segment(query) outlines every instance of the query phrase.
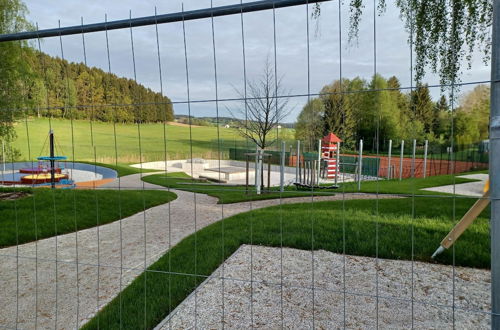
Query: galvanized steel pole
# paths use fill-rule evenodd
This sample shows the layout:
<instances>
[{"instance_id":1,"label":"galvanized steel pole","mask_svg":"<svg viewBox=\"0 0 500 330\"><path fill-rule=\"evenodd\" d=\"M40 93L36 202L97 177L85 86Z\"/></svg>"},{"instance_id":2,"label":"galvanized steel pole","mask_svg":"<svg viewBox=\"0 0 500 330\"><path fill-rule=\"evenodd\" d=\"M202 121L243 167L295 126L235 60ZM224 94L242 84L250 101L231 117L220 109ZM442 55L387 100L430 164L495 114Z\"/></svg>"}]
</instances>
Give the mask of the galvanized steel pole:
<instances>
[{"instance_id":1,"label":"galvanized steel pole","mask_svg":"<svg viewBox=\"0 0 500 330\"><path fill-rule=\"evenodd\" d=\"M403 170L403 166L404 148L404 140L402 140L401 143L400 161L399 172L399 179L401 182L402 178Z\"/></svg>"},{"instance_id":2,"label":"galvanized steel pole","mask_svg":"<svg viewBox=\"0 0 500 330\"><path fill-rule=\"evenodd\" d=\"M490 227L491 229L491 291L492 320L491 329L500 329L500 0L493 0L493 20L492 43L491 80L491 100L490 123L490 153L489 162L491 213Z\"/></svg>"},{"instance_id":3,"label":"galvanized steel pole","mask_svg":"<svg viewBox=\"0 0 500 330\"><path fill-rule=\"evenodd\" d=\"M427 163L428 147L428 140L425 140L424 152L424 156L423 173L423 178L426 178L427 167Z\"/></svg>"},{"instance_id":4,"label":"galvanized steel pole","mask_svg":"<svg viewBox=\"0 0 500 330\"><path fill-rule=\"evenodd\" d=\"M280 192L283 192L284 190L284 180L285 164L285 160L286 142L284 141L282 141L281 154L280 173Z\"/></svg>"},{"instance_id":5,"label":"galvanized steel pole","mask_svg":"<svg viewBox=\"0 0 500 330\"><path fill-rule=\"evenodd\" d=\"M202 9L159 15L150 16L99 23L57 28L0 35L0 42L33 39L49 37L55 37L78 34L129 28L152 25L193 20L246 13L295 6L327 1L332 0L264 0L259 1Z\"/></svg>"},{"instance_id":6,"label":"galvanized steel pole","mask_svg":"<svg viewBox=\"0 0 500 330\"><path fill-rule=\"evenodd\" d=\"M321 160L321 139L319 139L318 142L318 157L317 172L316 179L318 187L320 182L320 178Z\"/></svg>"},{"instance_id":7,"label":"galvanized steel pole","mask_svg":"<svg viewBox=\"0 0 500 330\"><path fill-rule=\"evenodd\" d=\"M338 181L338 177L340 173L340 142L337 142L336 159L335 176L335 185L337 185ZM327 167L328 169L328 166Z\"/></svg>"},{"instance_id":8,"label":"galvanized steel pole","mask_svg":"<svg viewBox=\"0 0 500 330\"><path fill-rule=\"evenodd\" d=\"M392 140L393 139L389 140L388 158L387 173L387 179L391 179L391 165L392 147Z\"/></svg>"},{"instance_id":9,"label":"galvanized steel pole","mask_svg":"<svg viewBox=\"0 0 500 330\"><path fill-rule=\"evenodd\" d=\"M5 151L5 142L6 141L2 140L2 161L3 165L2 176L2 186L4 183L4 179L6 168Z\"/></svg>"},{"instance_id":10,"label":"galvanized steel pole","mask_svg":"<svg viewBox=\"0 0 500 330\"><path fill-rule=\"evenodd\" d=\"M256 176L256 194L259 195L261 194L261 184L262 186L261 177L261 173L263 169L262 166L262 149L258 148L257 147L256 158L257 167Z\"/></svg>"},{"instance_id":11,"label":"galvanized steel pole","mask_svg":"<svg viewBox=\"0 0 500 330\"><path fill-rule=\"evenodd\" d=\"M295 158L296 166L296 177L295 182L299 183L300 182L299 178L300 174L299 172L300 154L300 140L297 140L296 151L296 160Z\"/></svg>"},{"instance_id":12,"label":"galvanized steel pole","mask_svg":"<svg viewBox=\"0 0 500 330\"><path fill-rule=\"evenodd\" d=\"M411 177L414 178L415 176L416 169L415 166L416 148L416 139L414 139L413 142L412 154L411 167Z\"/></svg>"},{"instance_id":13,"label":"galvanized steel pole","mask_svg":"<svg viewBox=\"0 0 500 330\"><path fill-rule=\"evenodd\" d=\"M358 191L362 190L361 189L362 172L362 168L363 146L363 141L361 138L359 146L359 151L358 170Z\"/></svg>"}]
</instances>

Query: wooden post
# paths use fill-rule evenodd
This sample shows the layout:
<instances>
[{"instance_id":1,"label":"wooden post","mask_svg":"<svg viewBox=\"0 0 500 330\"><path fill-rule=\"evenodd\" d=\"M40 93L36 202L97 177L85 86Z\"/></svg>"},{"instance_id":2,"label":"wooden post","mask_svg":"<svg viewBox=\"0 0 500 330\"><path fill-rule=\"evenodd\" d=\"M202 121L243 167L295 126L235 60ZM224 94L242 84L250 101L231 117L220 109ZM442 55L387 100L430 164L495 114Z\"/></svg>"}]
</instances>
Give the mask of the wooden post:
<instances>
[{"instance_id":1,"label":"wooden post","mask_svg":"<svg viewBox=\"0 0 500 330\"><path fill-rule=\"evenodd\" d=\"M480 214L488 205L490 202L489 198L490 194L489 190L485 192L481 199L477 200L476 202L467 212L462 218L442 241L441 246L447 249L450 247Z\"/></svg>"}]
</instances>

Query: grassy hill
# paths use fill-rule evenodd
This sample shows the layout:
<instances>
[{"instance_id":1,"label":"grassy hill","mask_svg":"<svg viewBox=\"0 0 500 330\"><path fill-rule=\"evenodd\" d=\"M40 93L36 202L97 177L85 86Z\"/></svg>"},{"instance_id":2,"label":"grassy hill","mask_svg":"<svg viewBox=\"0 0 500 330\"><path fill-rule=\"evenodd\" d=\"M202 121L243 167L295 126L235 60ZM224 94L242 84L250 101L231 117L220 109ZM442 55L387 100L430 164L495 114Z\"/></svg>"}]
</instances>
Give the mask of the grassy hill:
<instances>
[{"instance_id":1,"label":"grassy hill","mask_svg":"<svg viewBox=\"0 0 500 330\"><path fill-rule=\"evenodd\" d=\"M164 125L160 123L140 124L141 148L141 154L139 151L138 124L116 124L116 139L118 159L118 163L138 163L142 154L142 161L148 161L163 160L165 148L164 133ZM93 135L96 148L96 161L104 163L115 163L115 145L114 128L112 123L94 122L92 126L92 135L89 122L84 120L75 120L73 123L75 160L84 161L94 161L94 153L90 137ZM19 149L21 153L21 160L29 160L29 150L31 150L31 159L48 152L48 146L44 145L49 129L49 119L45 118L28 120L27 126L24 122L17 122L16 127L17 137L12 147ZM181 159L190 157L190 136L189 127L167 124L165 128L166 138L166 148L169 159ZM212 158L216 159L218 147L217 140L217 127L192 127L192 145L194 157ZM71 121L60 119L52 119L51 124L54 130L58 147L58 153L65 155L72 159ZM220 128L221 149L223 158L228 158L228 147L246 145L244 140L235 129ZM29 134L29 143L28 145L27 130Z\"/></svg>"}]
</instances>

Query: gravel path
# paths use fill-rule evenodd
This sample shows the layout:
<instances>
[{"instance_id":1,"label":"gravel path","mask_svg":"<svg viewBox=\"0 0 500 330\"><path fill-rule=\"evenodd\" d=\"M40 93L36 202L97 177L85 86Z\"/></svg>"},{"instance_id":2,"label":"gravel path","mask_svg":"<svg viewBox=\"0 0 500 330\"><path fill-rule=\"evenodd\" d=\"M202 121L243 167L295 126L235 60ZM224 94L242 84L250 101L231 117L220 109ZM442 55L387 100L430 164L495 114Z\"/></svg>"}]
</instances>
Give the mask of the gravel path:
<instances>
[{"instance_id":1,"label":"gravel path","mask_svg":"<svg viewBox=\"0 0 500 330\"><path fill-rule=\"evenodd\" d=\"M321 250L315 252L286 248L282 249L268 247L243 245L187 298L162 322L158 325L157 329L223 329L247 329L251 328L270 329L284 328L289 329L336 329L345 327L351 329L376 329L378 313L378 328L385 329L415 328L420 329L490 329L490 271L457 267L453 278L453 267L419 262L413 263L413 296L415 300L412 317L412 262L406 261L379 259L377 264L376 259L367 257L344 256ZM378 309L376 297L377 291L376 284L378 268ZM314 258L314 278L311 266ZM453 316L453 296L456 308ZM453 295L453 281L455 285L455 295ZM281 256L283 261L281 274Z\"/></svg>"},{"instance_id":2,"label":"gravel path","mask_svg":"<svg viewBox=\"0 0 500 330\"><path fill-rule=\"evenodd\" d=\"M195 226L194 210L196 206L196 228L200 229L222 218L222 205L217 205L217 199L206 195L182 191L172 190L179 196L175 201L152 208L121 220L109 224L14 247L0 249L0 326L32 329L36 327L43 328L73 329L89 320L95 313L112 299L147 267L154 262L173 245L194 232ZM250 210L279 204L279 199L223 205L225 217ZM120 178L121 189L142 189L143 185L139 174ZM348 199L363 199L376 198L371 194L339 194L335 196L314 197L314 201ZM283 203L311 202L311 197L283 199ZM152 184L144 183L145 189L166 189ZM117 188L117 182L105 185L108 188ZM385 195L378 198L394 198L398 196Z\"/></svg>"},{"instance_id":3,"label":"gravel path","mask_svg":"<svg viewBox=\"0 0 500 330\"><path fill-rule=\"evenodd\" d=\"M468 196L479 197L483 196L483 191L485 184L489 177L489 174L470 174L468 175L457 176L460 178L464 178L478 180L480 180L476 182L472 182L452 185L448 185L429 188L423 189L422 190L447 193Z\"/></svg>"}]
</instances>

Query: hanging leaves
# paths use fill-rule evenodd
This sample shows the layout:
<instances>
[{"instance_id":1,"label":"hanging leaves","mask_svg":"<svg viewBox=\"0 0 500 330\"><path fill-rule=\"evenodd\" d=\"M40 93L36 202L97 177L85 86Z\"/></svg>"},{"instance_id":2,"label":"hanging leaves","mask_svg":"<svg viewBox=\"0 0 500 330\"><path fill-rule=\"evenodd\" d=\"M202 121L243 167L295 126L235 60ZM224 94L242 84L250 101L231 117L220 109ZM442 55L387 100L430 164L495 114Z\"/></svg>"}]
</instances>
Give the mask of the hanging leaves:
<instances>
[{"instance_id":1,"label":"hanging leaves","mask_svg":"<svg viewBox=\"0 0 500 330\"><path fill-rule=\"evenodd\" d=\"M428 69L440 75L440 83L444 86L460 82L460 76L464 64L470 69L475 52L481 52L485 63L490 60L492 15L493 9L493 0L396 0L395 4L400 10L405 27L409 34L408 42L412 44L415 55L414 69L416 82L420 84ZM349 38L350 43L356 42L359 34L359 27L365 7L371 5L373 1L361 0L349 0L350 21ZM386 9L386 0L376 0L377 4L377 11L380 16Z\"/></svg>"}]
</instances>

